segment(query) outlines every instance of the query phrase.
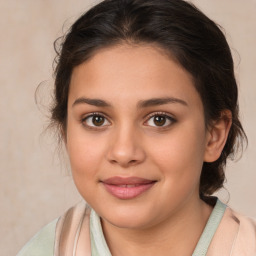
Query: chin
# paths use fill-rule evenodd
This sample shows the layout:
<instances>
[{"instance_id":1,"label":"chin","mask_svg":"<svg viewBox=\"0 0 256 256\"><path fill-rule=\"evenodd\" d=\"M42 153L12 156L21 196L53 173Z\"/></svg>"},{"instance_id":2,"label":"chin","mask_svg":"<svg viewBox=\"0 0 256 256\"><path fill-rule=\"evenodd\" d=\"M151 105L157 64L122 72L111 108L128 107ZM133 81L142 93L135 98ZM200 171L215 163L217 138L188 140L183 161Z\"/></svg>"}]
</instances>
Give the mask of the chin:
<instances>
[{"instance_id":1,"label":"chin","mask_svg":"<svg viewBox=\"0 0 256 256\"><path fill-rule=\"evenodd\" d=\"M153 225L153 220L157 218L153 216L151 216L150 212L146 211L145 210L141 211L137 208L138 209L133 209L133 207L124 207L122 208L116 209L110 212L105 212L105 211L99 214L104 220L114 226L119 228L134 229L143 229L149 227Z\"/></svg>"},{"instance_id":2,"label":"chin","mask_svg":"<svg viewBox=\"0 0 256 256\"><path fill-rule=\"evenodd\" d=\"M136 222L134 219L128 218L119 218L107 219L105 218L104 220L114 226L121 229L132 229L136 230L141 229L139 230L147 228L149 225L150 227L149 223L146 223L145 220L141 221L140 222L137 218Z\"/></svg>"}]
</instances>

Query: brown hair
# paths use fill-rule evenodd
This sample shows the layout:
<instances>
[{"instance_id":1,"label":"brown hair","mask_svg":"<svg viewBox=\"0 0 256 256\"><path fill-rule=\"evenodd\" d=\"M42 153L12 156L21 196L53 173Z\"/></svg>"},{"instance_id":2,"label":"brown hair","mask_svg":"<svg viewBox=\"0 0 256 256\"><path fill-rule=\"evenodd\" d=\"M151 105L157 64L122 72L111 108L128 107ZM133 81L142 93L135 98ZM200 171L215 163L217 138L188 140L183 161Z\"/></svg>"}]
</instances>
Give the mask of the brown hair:
<instances>
[{"instance_id":1,"label":"brown hair","mask_svg":"<svg viewBox=\"0 0 256 256\"><path fill-rule=\"evenodd\" d=\"M228 157L233 158L236 150L247 139L238 116L238 92L235 78L233 61L230 49L224 35L219 26L207 17L192 4L181 0L105 0L92 8L80 17L72 26L68 32L62 39L59 51L57 45L60 40L55 40L55 48L57 52L55 74L55 101L52 110L52 121L63 131L66 127L68 92L72 72L75 67L92 57L98 49L123 43L138 44L153 44L159 46L172 56L193 76L195 86L201 97L204 107L206 125L212 120L217 120L223 110L230 110L232 114L232 124L226 144L219 159L215 162L203 164L200 183L200 193L201 197L211 194L223 186L225 178L224 168Z\"/></svg>"}]
</instances>

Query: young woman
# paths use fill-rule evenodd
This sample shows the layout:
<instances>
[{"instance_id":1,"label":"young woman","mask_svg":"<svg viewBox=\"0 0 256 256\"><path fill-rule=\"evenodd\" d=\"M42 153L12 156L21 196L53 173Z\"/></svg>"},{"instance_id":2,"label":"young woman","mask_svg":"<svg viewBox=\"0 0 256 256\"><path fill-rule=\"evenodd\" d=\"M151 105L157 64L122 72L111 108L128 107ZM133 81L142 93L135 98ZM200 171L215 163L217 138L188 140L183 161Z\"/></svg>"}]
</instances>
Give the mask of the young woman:
<instances>
[{"instance_id":1,"label":"young woman","mask_svg":"<svg viewBox=\"0 0 256 256\"><path fill-rule=\"evenodd\" d=\"M58 127L69 156L73 178L78 190L85 201L71 208L62 216L41 230L22 250L18 255L101 255L125 256L130 255L195 255L218 255L249 256L256 255L256 224L252 220L237 213L211 195L223 186L225 175L224 170L227 157L235 155L235 150L246 137L238 117L238 96L231 52L223 34L217 25L191 4L181 0L105 0L88 11L77 20L63 40L57 59L55 86L55 101L52 110L52 120Z\"/></svg>"}]
</instances>

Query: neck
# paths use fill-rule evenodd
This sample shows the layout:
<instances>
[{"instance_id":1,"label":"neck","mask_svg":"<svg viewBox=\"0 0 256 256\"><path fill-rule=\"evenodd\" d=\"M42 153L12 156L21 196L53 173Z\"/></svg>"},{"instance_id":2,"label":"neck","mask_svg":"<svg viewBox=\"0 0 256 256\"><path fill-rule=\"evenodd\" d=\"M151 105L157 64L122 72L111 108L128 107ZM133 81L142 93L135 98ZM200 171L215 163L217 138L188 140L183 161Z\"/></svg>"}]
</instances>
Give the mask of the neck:
<instances>
[{"instance_id":1,"label":"neck","mask_svg":"<svg viewBox=\"0 0 256 256\"><path fill-rule=\"evenodd\" d=\"M167 219L156 225L150 227L139 229L132 229L120 228L113 225L102 219L102 228L108 245L113 256L124 256L131 255L135 256L140 255L185 255L192 255L198 241L203 231L213 208L198 198L197 200L192 200Z\"/></svg>"}]
</instances>

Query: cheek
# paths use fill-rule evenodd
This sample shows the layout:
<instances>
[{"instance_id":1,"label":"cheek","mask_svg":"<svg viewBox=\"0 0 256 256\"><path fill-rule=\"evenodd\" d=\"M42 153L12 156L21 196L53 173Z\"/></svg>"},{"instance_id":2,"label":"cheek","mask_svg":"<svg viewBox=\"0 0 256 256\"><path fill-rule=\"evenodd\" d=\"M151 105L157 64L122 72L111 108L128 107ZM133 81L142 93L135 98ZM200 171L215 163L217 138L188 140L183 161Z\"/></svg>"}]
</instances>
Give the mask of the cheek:
<instances>
[{"instance_id":1,"label":"cheek","mask_svg":"<svg viewBox=\"0 0 256 256\"><path fill-rule=\"evenodd\" d=\"M94 203L95 193L95 186L98 182L98 171L100 168L103 154L103 143L99 143L99 138L97 139L92 136L86 136L81 133L72 132L75 130L70 130L70 136L67 142L67 148L70 161L71 169L74 182L79 192L86 201L90 204Z\"/></svg>"},{"instance_id":2,"label":"cheek","mask_svg":"<svg viewBox=\"0 0 256 256\"><path fill-rule=\"evenodd\" d=\"M200 176L203 162L205 146L204 135L204 127L198 125L194 123L190 124L188 123L187 125L183 125L172 131L169 136L165 136L156 143L154 147L147 147L152 150L149 153L154 164L158 166L164 178L168 184L177 187L180 185L180 187L189 187L189 185L193 186L199 183Z\"/></svg>"},{"instance_id":3,"label":"cheek","mask_svg":"<svg viewBox=\"0 0 256 256\"><path fill-rule=\"evenodd\" d=\"M69 157L72 171L74 179L78 179L84 182L88 181L92 178L96 176L96 171L101 163L104 157L105 144L101 137L95 134L91 135L87 132L86 134L82 127L77 127L70 125L67 131L68 136L67 137L67 150Z\"/></svg>"}]
</instances>

